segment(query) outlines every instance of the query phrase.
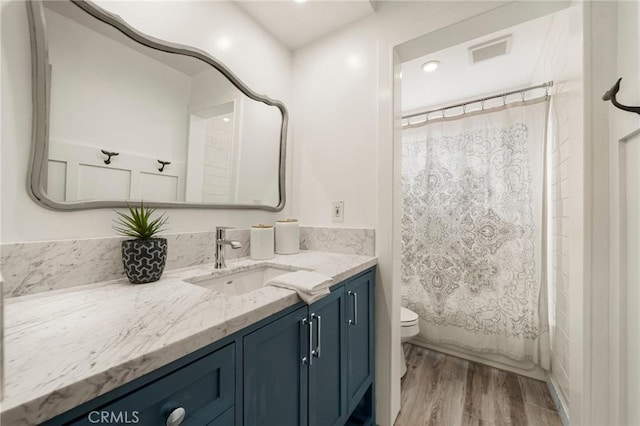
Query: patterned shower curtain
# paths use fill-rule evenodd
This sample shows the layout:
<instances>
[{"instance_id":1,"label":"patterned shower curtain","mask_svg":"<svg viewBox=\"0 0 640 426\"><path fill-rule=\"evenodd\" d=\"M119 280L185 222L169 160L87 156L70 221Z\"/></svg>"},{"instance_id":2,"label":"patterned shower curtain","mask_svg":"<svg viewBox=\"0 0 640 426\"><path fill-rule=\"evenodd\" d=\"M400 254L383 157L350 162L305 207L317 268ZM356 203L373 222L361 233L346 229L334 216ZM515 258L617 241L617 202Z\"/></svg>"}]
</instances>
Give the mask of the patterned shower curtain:
<instances>
[{"instance_id":1,"label":"patterned shower curtain","mask_svg":"<svg viewBox=\"0 0 640 426\"><path fill-rule=\"evenodd\" d=\"M428 124L403 130L402 165L403 200L402 233L402 304L420 315L421 340L433 345L478 354L499 354L518 361L527 361L548 369L549 359L545 237L544 166L548 99L541 99L447 119L430 120Z\"/></svg>"}]
</instances>

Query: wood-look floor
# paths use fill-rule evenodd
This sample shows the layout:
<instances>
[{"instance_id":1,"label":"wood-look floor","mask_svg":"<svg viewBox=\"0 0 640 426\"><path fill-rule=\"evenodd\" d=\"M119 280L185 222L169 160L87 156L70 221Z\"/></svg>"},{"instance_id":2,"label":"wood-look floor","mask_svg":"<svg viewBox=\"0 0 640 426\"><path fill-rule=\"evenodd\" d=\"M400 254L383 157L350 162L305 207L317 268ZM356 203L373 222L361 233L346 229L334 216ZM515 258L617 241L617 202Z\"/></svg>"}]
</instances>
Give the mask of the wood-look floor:
<instances>
[{"instance_id":1,"label":"wood-look floor","mask_svg":"<svg viewBox=\"0 0 640 426\"><path fill-rule=\"evenodd\" d=\"M394 426L483 426L487 425L558 426L562 424L548 389L544 382L422 348L409 344L404 344L408 372L402 380L401 410Z\"/></svg>"}]
</instances>

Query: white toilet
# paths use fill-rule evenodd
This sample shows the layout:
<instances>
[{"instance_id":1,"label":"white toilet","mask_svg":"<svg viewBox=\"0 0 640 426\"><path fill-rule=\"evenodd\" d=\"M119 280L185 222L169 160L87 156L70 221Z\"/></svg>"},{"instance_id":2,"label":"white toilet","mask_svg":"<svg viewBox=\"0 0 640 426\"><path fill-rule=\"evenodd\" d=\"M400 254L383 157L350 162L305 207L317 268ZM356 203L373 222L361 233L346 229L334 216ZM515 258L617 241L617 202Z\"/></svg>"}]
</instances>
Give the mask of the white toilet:
<instances>
[{"instance_id":1,"label":"white toilet","mask_svg":"<svg viewBox=\"0 0 640 426\"><path fill-rule=\"evenodd\" d=\"M402 344L410 340L419 333L418 316L416 313L411 310L401 306L401 342L400 351L401 373L401 378L405 375L407 370L403 348Z\"/></svg>"}]
</instances>

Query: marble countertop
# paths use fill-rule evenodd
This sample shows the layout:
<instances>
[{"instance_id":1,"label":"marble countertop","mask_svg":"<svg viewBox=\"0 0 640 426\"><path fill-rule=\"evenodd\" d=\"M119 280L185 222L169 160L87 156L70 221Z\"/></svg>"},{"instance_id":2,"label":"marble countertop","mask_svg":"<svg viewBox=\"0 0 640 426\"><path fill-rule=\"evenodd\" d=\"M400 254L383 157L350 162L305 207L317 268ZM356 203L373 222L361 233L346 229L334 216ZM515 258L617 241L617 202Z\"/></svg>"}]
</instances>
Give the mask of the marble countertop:
<instances>
[{"instance_id":1,"label":"marble countertop","mask_svg":"<svg viewBox=\"0 0 640 426\"><path fill-rule=\"evenodd\" d=\"M219 275L251 268L258 264L309 269L333 277L337 283L377 264L376 257L335 253L304 251L296 255L278 255L269 261L254 261L246 258L228 262L227 268L221 271L208 264L165 272L161 280L151 284L133 285L124 280L111 281L5 300L5 380L2 423L14 426L38 424L135 379L301 301L294 291L270 286L239 296L228 296L188 283L184 279L205 275Z\"/></svg>"}]
</instances>

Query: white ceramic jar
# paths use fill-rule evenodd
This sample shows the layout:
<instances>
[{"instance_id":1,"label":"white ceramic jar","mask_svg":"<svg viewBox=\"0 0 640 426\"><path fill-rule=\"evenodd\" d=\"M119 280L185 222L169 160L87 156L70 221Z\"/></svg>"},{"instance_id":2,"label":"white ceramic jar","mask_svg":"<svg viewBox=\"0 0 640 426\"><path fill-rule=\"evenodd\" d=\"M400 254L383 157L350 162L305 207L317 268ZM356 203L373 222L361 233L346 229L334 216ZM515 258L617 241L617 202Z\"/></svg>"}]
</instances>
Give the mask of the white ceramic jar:
<instances>
[{"instance_id":1,"label":"white ceramic jar","mask_svg":"<svg viewBox=\"0 0 640 426\"><path fill-rule=\"evenodd\" d=\"M274 258L274 228L270 225L259 224L251 226L250 235L250 258L256 260L264 260Z\"/></svg>"},{"instance_id":2,"label":"white ceramic jar","mask_svg":"<svg viewBox=\"0 0 640 426\"><path fill-rule=\"evenodd\" d=\"M276 222L275 229L275 247L276 253L286 255L299 253L300 239L299 222L295 219L288 219L286 220L280 220Z\"/></svg>"}]
</instances>

